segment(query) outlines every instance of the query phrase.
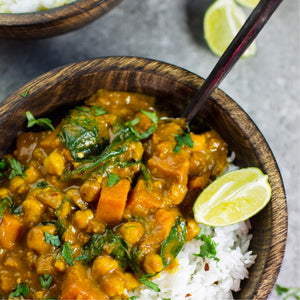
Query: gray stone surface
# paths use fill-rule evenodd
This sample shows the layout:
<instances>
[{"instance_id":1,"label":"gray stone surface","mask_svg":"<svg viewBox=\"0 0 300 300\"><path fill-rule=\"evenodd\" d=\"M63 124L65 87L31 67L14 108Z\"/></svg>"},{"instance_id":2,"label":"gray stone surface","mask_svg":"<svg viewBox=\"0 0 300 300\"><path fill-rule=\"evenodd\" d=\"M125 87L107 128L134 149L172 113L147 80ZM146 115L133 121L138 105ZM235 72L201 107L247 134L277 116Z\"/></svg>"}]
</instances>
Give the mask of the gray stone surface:
<instances>
[{"instance_id":1,"label":"gray stone surface","mask_svg":"<svg viewBox=\"0 0 300 300\"><path fill-rule=\"evenodd\" d=\"M57 66L80 60L103 56L119 55L142 56L165 61L187 69L204 77L206 77L218 59L208 49L203 41L201 28L202 20L201 6L205 6L211 0L163 0L125 0L119 6L91 24L77 31L60 36L41 40L23 41L10 41L0 40L0 101L29 80ZM239 61L220 87L241 105L258 126L268 142L276 158L282 173L287 195L289 220L289 232L285 257L277 283L287 287L300 286L299 263L299 161L300 156L299 79L299 0L285 0L280 6L257 38L257 54L253 57ZM280 299L274 291L270 299Z\"/></svg>"}]
</instances>

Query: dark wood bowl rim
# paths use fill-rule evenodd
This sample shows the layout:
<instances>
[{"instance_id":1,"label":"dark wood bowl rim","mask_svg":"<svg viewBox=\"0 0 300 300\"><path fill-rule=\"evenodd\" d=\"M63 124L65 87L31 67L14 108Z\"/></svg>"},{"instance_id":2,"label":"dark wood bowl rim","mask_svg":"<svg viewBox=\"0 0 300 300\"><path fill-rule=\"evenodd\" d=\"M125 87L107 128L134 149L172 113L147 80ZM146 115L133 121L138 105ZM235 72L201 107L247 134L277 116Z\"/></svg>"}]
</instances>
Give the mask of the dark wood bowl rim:
<instances>
[{"instance_id":1,"label":"dark wood bowl rim","mask_svg":"<svg viewBox=\"0 0 300 300\"><path fill-rule=\"evenodd\" d=\"M81 14L86 12L107 2L113 1L115 0L75 0L74 2L57 7L51 8L43 11L24 13L0 13L0 26L3 25L9 26L14 25L14 26L31 25L37 25L43 23L49 23L53 21L57 21L61 19L67 19Z\"/></svg>"},{"instance_id":2,"label":"dark wood bowl rim","mask_svg":"<svg viewBox=\"0 0 300 300\"><path fill-rule=\"evenodd\" d=\"M118 67L118 71L129 70L142 73L155 74L162 77L166 76L169 80L178 80L178 81L191 87L195 81L203 80L200 76L196 74L174 65L160 61L138 57L124 57L116 56L98 58L77 62L58 67L32 80L6 98L0 105L0 124L8 118L9 114L8 108L11 104L14 110L15 110L29 100L25 98L20 99L20 94L30 87L31 95L37 94L40 90L40 86L36 87L36 83L40 83L46 80L45 89L55 86L58 82L68 80L63 76L66 70L68 74L68 78L78 78L86 73L92 74L100 72L103 65L107 68L111 62L115 62ZM242 114L246 117L251 129L245 128L246 133L245 136L250 139L254 129L257 133L263 150L269 155L266 159L261 152L257 154L261 160L263 171L270 171L270 173L277 183L276 194L277 199L279 203L274 204L272 200L269 204L272 206L272 219L271 240L267 250L268 254L264 266L264 270L250 299L266 299L271 292L276 281L284 254L287 234L287 208L285 191L278 165L268 144L258 128L247 114L235 101L222 91L218 89L211 97L213 100L219 92L225 97L228 102L232 102L235 109L241 110ZM238 118L231 114L226 105L221 107L237 125L240 125ZM167 67L171 67L172 72L166 71ZM184 81L188 75L190 82ZM264 166L268 160L268 166ZM181 76L185 78L180 81ZM140 69L141 66L147 69Z\"/></svg>"}]
</instances>

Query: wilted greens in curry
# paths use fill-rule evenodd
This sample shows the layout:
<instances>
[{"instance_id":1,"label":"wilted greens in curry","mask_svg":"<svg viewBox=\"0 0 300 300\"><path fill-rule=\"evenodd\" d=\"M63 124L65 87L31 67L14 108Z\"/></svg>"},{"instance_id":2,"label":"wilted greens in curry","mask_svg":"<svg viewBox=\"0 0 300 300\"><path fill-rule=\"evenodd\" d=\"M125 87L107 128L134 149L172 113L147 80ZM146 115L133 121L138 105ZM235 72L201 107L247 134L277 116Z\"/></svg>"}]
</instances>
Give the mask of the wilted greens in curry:
<instances>
[{"instance_id":1,"label":"wilted greens in curry","mask_svg":"<svg viewBox=\"0 0 300 300\"><path fill-rule=\"evenodd\" d=\"M0 248L0 294L4 297L91 299L126 298L126 291L130 291L143 284L155 290L160 290L150 279L164 269L176 269L176 258L184 243L198 235L200 229L192 217L191 206L196 196L210 181L221 173L227 164L227 150L224 141L213 130L198 135L187 131L184 120L167 118L154 107L154 98L138 94L100 90L82 105L73 109L54 130L21 133L17 139L16 149L12 155L7 155L0 160ZM51 130L49 119L36 119L28 112L27 117L33 126L46 124ZM213 248L199 249L199 256L213 255ZM214 247L207 242L207 247Z\"/></svg>"}]
</instances>

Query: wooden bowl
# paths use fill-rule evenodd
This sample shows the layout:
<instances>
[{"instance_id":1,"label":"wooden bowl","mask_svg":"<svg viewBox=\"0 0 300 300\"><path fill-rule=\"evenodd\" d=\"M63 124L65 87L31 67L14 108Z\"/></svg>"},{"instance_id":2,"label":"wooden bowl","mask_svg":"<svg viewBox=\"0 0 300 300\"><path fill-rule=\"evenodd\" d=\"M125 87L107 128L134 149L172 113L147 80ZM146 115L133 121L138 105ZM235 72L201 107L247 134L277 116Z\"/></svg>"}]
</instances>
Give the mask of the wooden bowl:
<instances>
[{"instance_id":1,"label":"wooden bowl","mask_svg":"<svg viewBox=\"0 0 300 300\"><path fill-rule=\"evenodd\" d=\"M25 113L28 109L37 117L44 117L52 113L56 113L70 105L75 105L95 92L99 88L115 90L134 91L156 96L159 103L170 108L175 116L180 116L184 108L203 82L202 78L178 67L154 60L130 57L109 57L80 62L57 68L33 80L7 98L0 106L0 157L6 152L10 150L19 131L25 129L26 123ZM251 267L249 279L243 281L241 291L234 296L240 299L265 299L272 290L280 268L284 253L287 231L287 209L284 188L278 167L271 151L260 131L245 112L228 96L222 90L217 90L191 125L200 127L205 123L218 131L228 144L230 151L236 152L236 161L240 167L253 166L259 167L268 175L273 192L271 201L261 212L251 219L253 230L253 237L250 247L257 256L256 263ZM26 90L30 92L25 98L21 96Z\"/></svg>"},{"instance_id":2,"label":"wooden bowl","mask_svg":"<svg viewBox=\"0 0 300 300\"><path fill-rule=\"evenodd\" d=\"M11 39L24 39L41 38L53 36L65 33L79 28L93 21L110 10L123 0L78 0L69 4L43 11L28 13L22 13L18 14L12 13L0 13L0 38Z\"/></svg>"}]
</instances>

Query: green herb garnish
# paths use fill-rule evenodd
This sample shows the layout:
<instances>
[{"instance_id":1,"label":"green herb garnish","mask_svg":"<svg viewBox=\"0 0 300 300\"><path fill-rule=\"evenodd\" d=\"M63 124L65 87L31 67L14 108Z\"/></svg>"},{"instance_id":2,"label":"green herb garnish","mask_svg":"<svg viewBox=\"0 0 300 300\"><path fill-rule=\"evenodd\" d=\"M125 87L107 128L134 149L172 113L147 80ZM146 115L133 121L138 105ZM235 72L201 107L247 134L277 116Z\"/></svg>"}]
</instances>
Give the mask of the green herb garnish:
<instances>
[{"instance_id":1,"label":"green herb garnish","mask_svg":"<svg viewBox=\"0 0 300 300\"><path fill-rule=\"evenodd\" d=\"M139 117L126 123L125 125L127 125L133 134L139 139L145 139L147 138L156 130L157 126L158 118L155 112L149 112L142 110L140 111L147 116L153 123L153 124L149 129L142 133L139 133L133 126L138 124L139 122Z\"/></svg>"},{"instance_id":2,"label":"green herb garnish","mask_svg":"<svg viewBox=\"0 0 300 300\"><path fill-rule=\"evenodd\" d=\"M53 276L49 274L44 274L40 276L39 277L40 284L43 289L48 289L50 286L52 282L53 278Z\"/></svg>"},{"instance_id":3,"label":"green herb garnish","mask_svg":"<svg viewBox=\"0 0 300 300\"><path fill-rule=\"evenodd\" d=\"M107 113L105 109L98 106L92 106L92 107L94 110L94 116L99 116Z\"/></svg>"},{"instance_id":4,"label":"green herb garnish","mask_svg":"<svg viewBox=\"0 0 300 300\"><path fill-rule=\"evenodd\" d=\"M11 205L12 201L10 197L6 197L0 200L0 221L1 221L3 214L5 210L8 205Z\"/></svg>"},{"instance_id":5,"label":"green herb garnish","mask_svg":"<svg viewBox=\"0 0 300 300\"><path fill-rule=\"evenodd\" d=\"M155 291L156 292L160 292L160 290L159 286L155 283L149 280L148 278L150 278L154 276L153 274L148 274L141 276L139 279L140 282L149 288Z\"/></svg>"},{"instance_id":6,"label":"green herb garnish","mask_svg":"<svg viewBox=\"0 0 300 300\"><path fill-rule=\"evenodd\" d=\"M62 256L68 264L72 266L73 264L74 266L74 263L72 259L72 252L69 242L64 242L62 250Z\"/></svg>"},{"instance_id":7,"label":"green herb garnish","mask_svg":"<svg viewBox=\"0 0 300 300\"><path fill-rule=\"evenodd\" d=\"M165 267L172 263L175 259L182 248L184 244L186 235L186 225L185 220L179 217L178 217L167 238L163 243L161 247L161 255L163 262L164 267Z\"/></svg>"},{"instance_id":8,"label":"green herb garnish","mask_svg":"<svg viewBox=\"0 0 300 300\"><path fill-rule=\"evenodd\" d=\"M0 180L4 175L3 171L6 169L6 161L3 157L3 159L1 159L0 164Z\"/></svg>"},{"instance_id":9,"label":"green herb garnish","mask_svg":"<svg viewBox=\"0 0 300 300\"><path fill-rule=\"evenodd\" d=\"M194 143L190 135L190 132L186 132L188 133L176 134L175 133L175 138L177 142L176 147L175 145L174 151L175 153L179 153L179 150L180 152L182 146L185 145L190 148L193 148L193 145Z\"/></svg>"},{"instance_id":10,"label":"green herb garnish","mask_svg":"<svg viewBox=\"0 0 300 300\"><path fill-rule=\"evenodd\" d=\"M29 128L35 126L33 125L37 125L43 128L49 128L54 131L55 129L53 125L52 126L52 121L48 118L42 118L36 119L32 114L30 111L26 111L26 118L27 116L28 123L27 127Z\"/></svg>"},{"instance_id":11,"label":"green herb garnish","mask_svg":"<svg viewBox=\"0 0 300 300\"><path fill-rule=\"evenodd\" d=\"M46 231L44 233L45 241L46 243L50 245L50 244L54 246L59 247L61 242L60 243L60 239L58 235L54 235L49 233Z\"/></svg>"},{"instance_id":12,"label":"green herb garnish","mask_svg":"<svg viewBox=\"0 0 300 300\"><path fill-rule=\"evenodd\" d=\"M10 293L8 297L10 298L14 298L22 296L23 296L25 299L30 291L30 287L26 284L28 283L24 282L19 284L18 284L13 292Z\"/></svg>"},{"instance_id":13,"label":"green herb garnish","mask_svg":"<svg viewBox=\"0 0 300 300\"><path fill-rule=\"evenodd\" d=\"M27 97L30 91L30 88L27 88L24 94L20 93L19 95L24 98Z\"/></svg>"},{"instance_id":14,"label":"green herb garnish","mask_svg":"<svg viewBox=\"0 0 300 300\"><path fill-rule=\"evenodd\" d=\"M23 173L23 169L21 163L15 159L14 158L12 159L8 159L9 162L12 170L11 171L9 177L9 179L11 179L16 176L19 175L26 179L26 175Z\"/></svg>"},{"instance_id":15,"label":"green herb garnish","mask_svg":"<svg viewBox=\"0 0 300 300\"><path fill-rule=\"evenodd\" d=\"M36 186L37 187L44 189L44 188L48 187L49 183L48 185L48 182L45 181L41 181L37 183Z\"/></svg>"},{"instance_id":16,"label":"green herb garnish","mask_svg":"<svg viewBox=\"0 0 300 300\"><path fill-rule=\"evenodd\" d=\"M275 285L275 290L279 296L284 296L283 299L284 300L285 300L291 297L294 297L294 299L300 299L300 288L292 288L284 287L278 284Z\"/></svg>"},{"instance_id":17,"label":"green herb garnish","mask_svg":"<svg viewBox=\"0 0 300 300\"><path fill-rule=\"evenodd\" d=\"M204 257L211 258L217 261L219 261L219 258L216 257L216 249L217 243L213 241L209 235L201 235L201 238L204 243L204 244L200 246L200 253L198 254L193 254L196 256L200 257Z\"/></svg>"},{"instance_id":18,"label":"green herb garnish","mask_svg":"<svg viewBox=\"0 0 300 300\"><path fill-rule=\"evenodd\" d=\"M113 186L119 182L120 180L120 178L115 174L113 173L112 173L108 174L107 188L108 187Z\"/></svg>"}]
</instances>

